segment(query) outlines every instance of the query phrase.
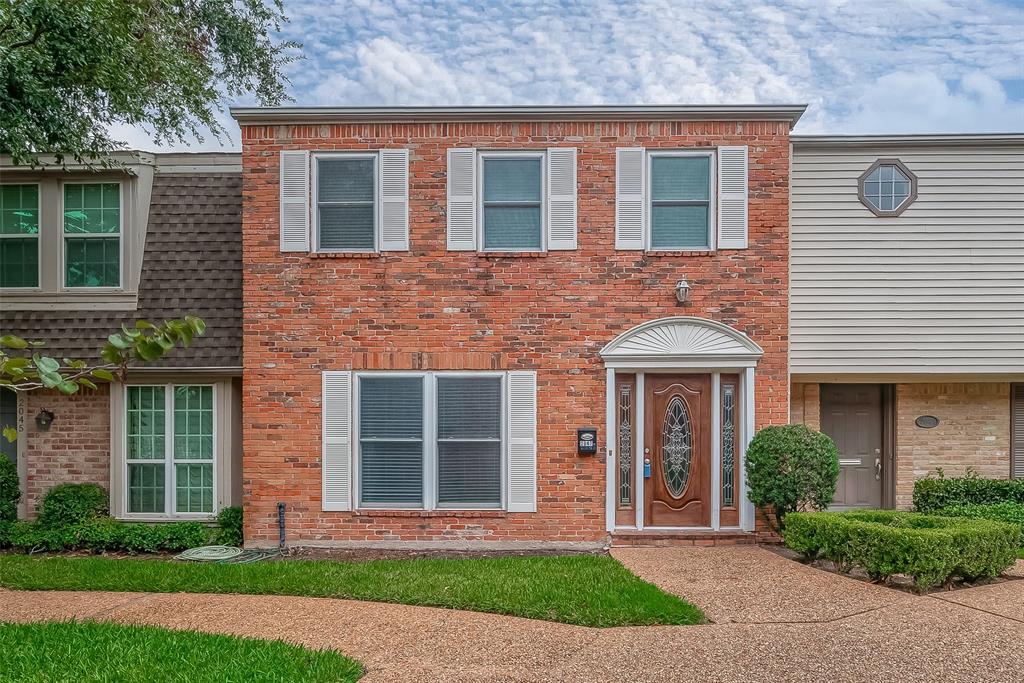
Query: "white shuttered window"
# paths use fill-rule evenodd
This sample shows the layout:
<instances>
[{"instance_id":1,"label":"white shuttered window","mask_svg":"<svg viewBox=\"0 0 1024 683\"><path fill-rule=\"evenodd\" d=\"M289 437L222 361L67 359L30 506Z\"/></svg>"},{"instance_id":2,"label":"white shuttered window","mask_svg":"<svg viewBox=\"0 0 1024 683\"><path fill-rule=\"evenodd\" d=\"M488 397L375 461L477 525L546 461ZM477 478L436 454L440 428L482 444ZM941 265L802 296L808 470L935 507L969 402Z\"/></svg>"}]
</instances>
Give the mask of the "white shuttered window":
<instances>
[{"instance_id":1,"label":"white shuttered window","mask_svg":"<svg viewBox=\"0 0 1024 683\"><path fill-rule=\"evenodd\" d=\"M348 510L352 499L360 509L504 509L521 512L536 510L536 389L535 372L324 372L324 510ZM351 457L351 466L338 460L345 456ZM350 435L355 448L348 448Z\"/></svg>"}]
</instances>

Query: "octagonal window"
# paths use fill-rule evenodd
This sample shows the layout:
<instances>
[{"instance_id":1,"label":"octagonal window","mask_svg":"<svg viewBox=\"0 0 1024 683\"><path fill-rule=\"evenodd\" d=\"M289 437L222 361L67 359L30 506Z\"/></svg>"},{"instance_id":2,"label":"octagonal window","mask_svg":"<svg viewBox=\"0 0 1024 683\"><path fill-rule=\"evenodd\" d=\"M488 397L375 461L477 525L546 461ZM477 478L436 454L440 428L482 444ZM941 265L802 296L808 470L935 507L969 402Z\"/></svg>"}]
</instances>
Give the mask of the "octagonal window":
<instances>
[{"instance_id":1,"label":"octagonal window","mask_svg":"<svg viewBox=\"0 0 1024 683\"><path fill-rule=\"evenodd\" d=\"M878 216L896 216L903 212L917 197L917 177L897 159L879 159L859 178L859 194L861 202Z\"/></svg>"}]
</instances>

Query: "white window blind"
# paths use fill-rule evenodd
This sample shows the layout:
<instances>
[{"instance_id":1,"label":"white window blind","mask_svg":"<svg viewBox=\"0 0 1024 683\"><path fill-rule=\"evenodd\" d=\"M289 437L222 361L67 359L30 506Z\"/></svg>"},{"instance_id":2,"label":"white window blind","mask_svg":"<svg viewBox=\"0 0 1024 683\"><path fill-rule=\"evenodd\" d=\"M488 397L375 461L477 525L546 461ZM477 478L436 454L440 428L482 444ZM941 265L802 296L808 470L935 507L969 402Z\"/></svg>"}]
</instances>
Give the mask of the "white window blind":
<instances>
[{"instance_id":1,"label":"white window blind","mask_svg":"<svg viewBox=\"0 0 1024 683\"><path fill-rule=\"evenodd\" d=\"M376 215L376 198L375 185L376 157L325 157L317 159L317 251L373 251L376 247L375 231Z\"/></svg>"},{"instance_id":2,"label":"white window blind","mask_svg":"<svg viewBox=\"0 0 1024 683\"><path fill-rule=\"evenodd\" d=\"M359 395L360 495L361 505L369 506L423 507L423 460L424 450L423 377L402 377L368 376L361 378Z\"/></svg>"}]
</instances>

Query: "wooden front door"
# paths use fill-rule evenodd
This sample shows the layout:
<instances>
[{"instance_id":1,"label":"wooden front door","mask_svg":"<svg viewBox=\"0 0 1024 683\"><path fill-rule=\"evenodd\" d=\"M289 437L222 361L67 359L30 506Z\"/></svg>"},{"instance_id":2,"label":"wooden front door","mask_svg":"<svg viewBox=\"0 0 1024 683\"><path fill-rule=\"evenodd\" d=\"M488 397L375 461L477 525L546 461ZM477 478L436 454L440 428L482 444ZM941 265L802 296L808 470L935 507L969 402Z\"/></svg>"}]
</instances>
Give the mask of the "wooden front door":
<instances>
[{"instance_id":1,"label":"wooden front door","mask_svg":"<svg viewBox=\"0 0 1024 683\"><path fill-rule=\"evenodd\" d=\"M650 460L650 477L645 479L644 525L658 527L702 527L710 525L711 445L710 412L711 388L710 375L673 375L651 374L646 379L645 414L645 439L644 458Z\"/></svg>"},{"instance_id":2,"label":"wooden front door","mask_svg":"<svg viewBox=\"0 0 1024 683\"><path fill-rule=\"evenodd\" d=\"M839 452L840 472L832 507L837 509L882 507L883 443L883 419L882 386L877 384L821 384L821 429L835 441Z\"/></svg>"}]
</instances>

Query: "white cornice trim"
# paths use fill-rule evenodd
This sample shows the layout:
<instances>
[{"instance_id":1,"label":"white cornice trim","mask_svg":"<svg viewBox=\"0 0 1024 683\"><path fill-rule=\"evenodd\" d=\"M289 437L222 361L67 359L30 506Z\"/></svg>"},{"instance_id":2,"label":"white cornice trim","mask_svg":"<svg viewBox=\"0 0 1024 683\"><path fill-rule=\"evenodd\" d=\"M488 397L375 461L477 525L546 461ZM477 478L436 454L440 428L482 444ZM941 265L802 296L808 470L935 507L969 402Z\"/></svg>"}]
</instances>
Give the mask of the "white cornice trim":
<instances>
[{"instance_id":1,"label":"white cornice trim","mask_svg":"<svg viewBox=\"0 0 1024 683\"><path fill-rule=\"evenodd\" d=\"M698 317L674 316L646 322L622 333L599 352L608 367L644 366L649 367L675 367L682 366L711 368L734 367L753 367L763 354L763 350L742 332L719 322Z\"/></svg>"},{"instance_id":2,"label":"white cornice trim","mask_svg":"<svg viewBox=\"0 0 1024 683\"><path fill-rule=\"evenodd\" d=\"M927 146L941 145L946 146L966 146L983 144L994 146L1017 146L1024 145L1024 133L970 134L957 134L880 135L792 135L790 138L795 148L845 146L854 146L867 147L881 145Z\"/></svg>"}]
</instances>

